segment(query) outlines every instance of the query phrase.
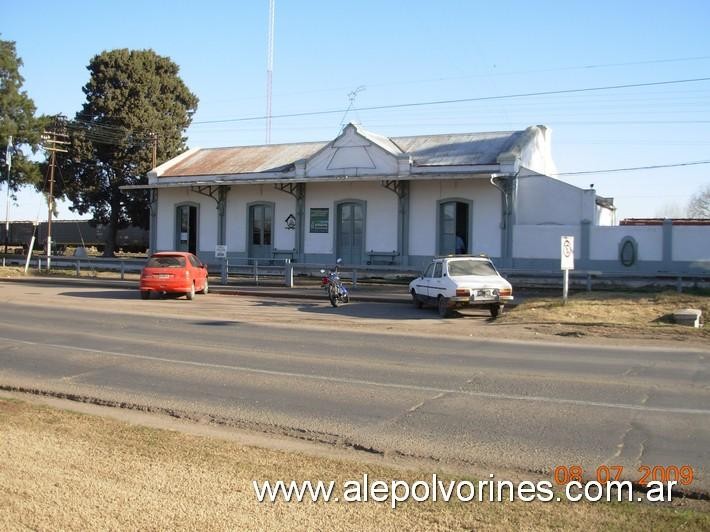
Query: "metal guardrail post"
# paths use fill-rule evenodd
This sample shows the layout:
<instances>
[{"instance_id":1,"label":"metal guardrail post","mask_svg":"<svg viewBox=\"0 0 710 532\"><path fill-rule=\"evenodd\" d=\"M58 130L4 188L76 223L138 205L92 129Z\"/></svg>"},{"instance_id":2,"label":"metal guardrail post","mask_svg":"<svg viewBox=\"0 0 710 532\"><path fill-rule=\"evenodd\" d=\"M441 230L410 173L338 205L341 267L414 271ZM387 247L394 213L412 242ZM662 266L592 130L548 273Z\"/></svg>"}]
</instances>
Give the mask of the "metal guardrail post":
<instances>
[{"instance_id":1,"label":"metal guardrail post","mask_svg":"<svg viewBox=\"0 0 710 532\"><path fill-rule=\"evenodd\" d=\"M256 285L258 286L259 282L258 273L258 260L254 260L254 280Z\"/></svg>"},{"instance_id":2,"label":"metal guardrail post","mask_svg":"<svg viewBox=\"0 0 710 532\"><path fill-rule=\"evenodd\" d=\"M678 276L677 281L677 291L678 293L682 293L683 289L683 285L682 276Z\"/></svg>"},{"instance_id":3,"label":"metal guardrail post","mask_svg":"<svg viewBox=\"0 0 710 532\"><path fill-rule=\"evenodd\" d=\"M356 287L357 285L357 270L355 269L353 269L352 274L352 280L351 285L352 287Z\"/></svg>"},{"instance_id":4,"label":"metal guardrail post","mask_svg":"<svg viewBox=\"0 0 710 532\"><path fill-rule=\"evenodd\" d=\"M284 269L285 275L285 283L286 287L290 288L294 288L293 273L293 266L291 263L290 259L285 259Z\"/></svg>"},{"instance_id":5,"label":"metal guardrail post","mask_svg":"<svg viewBox=\"0 0 710 532\"><path fill-rule=\"evenodd\" d=\"M591 273L587 273L587 291L590 292L592 291L592 277Z\"/></svg>"},{"instance_id":6,"label":"metal guardrail post","mask_svg":"<svg viewBox=\"0 0 710 532\"><path fill-rule=\"evenodd\" d=\"M76 272L76 276L79 277L81 273L80 260L77 260L75 267Z\"/></svg>"},{"instance_id":7,"label":"metal guardrail post","mask_svg":"<svg viewBox=\"0 0 710 532\"><path fill-rule=\"evenodd\" d=\"M227 284L228 274L228 270L229 266L228 263L228 259L224 259L222 262L221 267L221 283L226 285Z\"/></svg>"},{"instance_id":8,"label":"metal guardrail post","mask_svg":"<svg viewBox=\"0 0 710 532\"><path fill-rule=\"evenodd\" d=\"M124 280L125 272L125 266L123 261L121 261L120 264L120 276L121 280Z\"/></svg>"},{"instance_id":9,"label":"metal guardrail post","mask_svg":"<svg viewBox=\"0 0 710 532\"><path fill-rule=\"evenodd\" d=\"M37 267L38 271L41 271L42 267L42 259L40 258L38 258L38 265Z\"/></svg>"}]
</instances>

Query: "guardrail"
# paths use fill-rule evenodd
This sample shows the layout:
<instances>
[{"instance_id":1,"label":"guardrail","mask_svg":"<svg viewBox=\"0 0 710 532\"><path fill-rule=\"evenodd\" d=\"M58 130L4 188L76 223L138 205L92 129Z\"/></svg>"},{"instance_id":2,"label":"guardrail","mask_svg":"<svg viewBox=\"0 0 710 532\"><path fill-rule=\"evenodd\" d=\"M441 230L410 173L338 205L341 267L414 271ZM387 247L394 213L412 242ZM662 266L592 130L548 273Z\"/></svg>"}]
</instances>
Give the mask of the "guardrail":
<instances>
[{"instance_id":1,"label":"guardrail","mask_svg":"<svg viewBox=\"0 0 710 532\"><path fill-rule=\"evenodd\" d=\"M56 256L50 256L52 268L69 268L75 270L76 276L80 276L82 268L91 270L112 271L119 272L121 280L125 279L125 274L129 272L140 272L148 259L116 258L90 257L78 257ZM39 271L46 269L47 260L47 256L32 256L29 263L30 267ZM13 265L24 266L27 257L19 255L9 255L3 257L3 265Z\"/></svg>"},{"instance_id":2,"label":"guardrail","mask_svg":"<svg viewBox=\"0 0 710 532\"><path fill-rule=\"evenodd\" d=\"M591 291L595 288L612 287L674 287L680 294L684 289L696 287L710 288L710 272L702 273L653 272L647 273L619 272L606 272L590 270L574 270L570 272L570 286ZM277 280L288 287L294 287L294 275L320 277L320 269L330 269L333 264L293 263L290 259L258 258L240 258L209 264L209 271L213 274L220 272L223 284L230 283L230 277L245 276L252 279L258 285L265 279ZM73 269L78 277L83 269L119 272L122 280L128 272L140 272L147 259L123 258L81 257L51 256L52 267ZM361 264L363 265L341 265L339 269L341 277L356 286L360 279L378 277L406 280L417 277L421 272L416 269L399 266ZM558 271L546 271L498 268L500 272L516 286L527 288L558 288L562 282L562 273ZM3 257L3 264L24 266L26 258L21 255L8 255ZM46 256L33 256L30 262L31 267L41 271L46 264Z\"/></svg>"},{"instance_id":3,"label":"guardrail","mask_svg":"<svg viewBox=\"0 0 710 532\"><path fill-rule=\"evenodd\" d=\"M227 284L230 277L239 276L245 276L251 278L258 285L264 278L277 279L283 279L284 285L288 287L294 287L294 275L321 277L320 269L330 269L333 265L318 263L293 263L288 259L248 258L226 259L221 263L209 265L210 271L221 271L223 284ZM418 275L420 271L396 266L360 265L340 265L339 271L342 278L351 282L352 286L357 286L358 280L364 277L388 276L413 278Z\"/></svg>"},{"instance_id":4,"label":"guardrail","mask_svg":"<svg viewBox=\"0 0 710 532\"><path fill-rule=\"evenodd\" d=\"M622 286L630 288L653 287L674 287L679 294L686 288L700 287L705 288L710 288L710 271L706 273L687 273L665 272L640 273L636 272L605 272L593 270L573 270L569 273L571 286L592 291L595 285L599 287L613 287ZM528 288L544 288L561 286L562 278L562 271L554 271L524 270L499 268L500 273L509 280L517 279L519 284Z\"/></svg>"}]
</instances>

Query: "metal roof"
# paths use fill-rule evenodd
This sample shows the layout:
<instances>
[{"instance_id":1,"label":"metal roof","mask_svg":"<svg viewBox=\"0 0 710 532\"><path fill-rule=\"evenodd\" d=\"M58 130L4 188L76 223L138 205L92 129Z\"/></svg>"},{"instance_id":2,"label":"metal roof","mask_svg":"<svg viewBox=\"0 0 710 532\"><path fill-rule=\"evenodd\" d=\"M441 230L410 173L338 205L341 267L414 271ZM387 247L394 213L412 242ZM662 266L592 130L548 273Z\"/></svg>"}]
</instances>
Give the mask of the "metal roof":
<instances>
[{"instance_id":1,"label":"metal roof","mask_svg":"<svg viewBox=\"0 0 710 532\"><path fill-rule=\"evenodd\" d=\"M170 166L162 173L161 177L200 176L208 176L271 172L288 171L296 160L307 158L328 144L328 142L301 143L202 149Z\"/></svg>"},{"instance_id":2,"label":"metal roof","mask_svg":"<svg viewBox=\"0 0 710 532\"><path fill-rule=\"evenodd\" d=\"M429 135L388 138L365 130L358 126L353 125L361 136L393 155L409 155L414 166L424 167L474 165L495 165L499 155L508 151L521 139L525 131ZM332 141L200 149L173 163L168 162L159 174L159 178L169 178L193 176L211 176L287 172L292 170L296 161L307 159L330 144Z\"/></svg>"},{"instance_id":3,"label":"metal roof","mask_svg":"<svg viewBox=\"0 0 710 532\"><path fill-rule=\"evenodd\" d=\"M399 146L401 150L411 156L415 165L426 166L481 165L489 165L496 164L499 155L510 150L519 138L523 135L524 131L506 132L469 133L399 137L392 137L391 140Z\"/></svg>"}]
</instances>

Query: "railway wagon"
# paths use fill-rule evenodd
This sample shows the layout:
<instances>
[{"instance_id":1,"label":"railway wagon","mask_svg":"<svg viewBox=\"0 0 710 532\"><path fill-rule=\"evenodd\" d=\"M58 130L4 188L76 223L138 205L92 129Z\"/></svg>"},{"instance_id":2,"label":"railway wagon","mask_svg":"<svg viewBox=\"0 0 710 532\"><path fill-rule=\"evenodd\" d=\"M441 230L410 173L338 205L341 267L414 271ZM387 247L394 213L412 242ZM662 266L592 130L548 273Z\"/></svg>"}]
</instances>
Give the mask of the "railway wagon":
<instances>
[{"instance_id":1,"label":"railway wagon","mask_svg":"<svg viewBox=\"0 0 710 532\"><path fill-rule=\"evenodd\" d=\"M102 225L93 226L86 220L54 220L52 224L52 238L54 253L61 254L67 246L78 247L96 247L99 251L103 251L106 226ZM22 247L25 251L29 246L34 231L36 237L35 249L42 250L46 247L47 227L47 222L39 222L35 230L35 223L30 221L11 221L7 233L5 224L0 225L0 246ZM137 226L131 226L118 230L116 246L126 252L139 253L145 252L149 245L148 231Z\"/></svg>"}]
</instances>

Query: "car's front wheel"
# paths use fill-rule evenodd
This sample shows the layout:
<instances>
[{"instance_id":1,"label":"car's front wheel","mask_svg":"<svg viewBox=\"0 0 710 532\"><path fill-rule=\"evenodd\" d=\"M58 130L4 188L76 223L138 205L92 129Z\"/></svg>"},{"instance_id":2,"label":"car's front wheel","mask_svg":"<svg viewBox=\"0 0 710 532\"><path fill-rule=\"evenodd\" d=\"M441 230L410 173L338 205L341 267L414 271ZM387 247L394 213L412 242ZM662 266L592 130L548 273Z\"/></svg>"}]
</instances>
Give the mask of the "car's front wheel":
<instances>
[{"instance_id":1,"label":"car's front wheel","mask_svg":"<svg viewBox=\"0 0 710 532\"><path fill-rule=\"evenodd\" d=\"M438 301L437 307L440 318L445 318L449 317L450 313L449 304L448 298L442 297L444 296L439 296Z\"/></svg>"},{"instance_id":2,"label":"car's front wheel","mask_svg":"<svg viewBox=\"0 0 710 532\"><path fill-rule=\"evenodd\" d=\"M190 291L186 293L186 296L188 300L193 300L195 296L195 288L194 281L191 286L191 287Z\"/></svg>"}]
</instances>

